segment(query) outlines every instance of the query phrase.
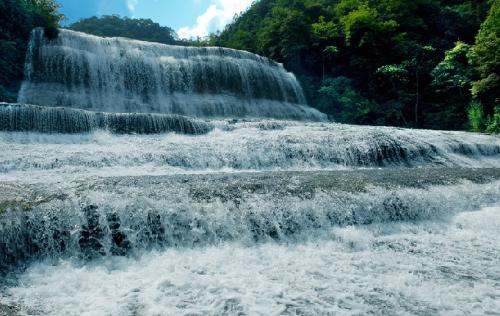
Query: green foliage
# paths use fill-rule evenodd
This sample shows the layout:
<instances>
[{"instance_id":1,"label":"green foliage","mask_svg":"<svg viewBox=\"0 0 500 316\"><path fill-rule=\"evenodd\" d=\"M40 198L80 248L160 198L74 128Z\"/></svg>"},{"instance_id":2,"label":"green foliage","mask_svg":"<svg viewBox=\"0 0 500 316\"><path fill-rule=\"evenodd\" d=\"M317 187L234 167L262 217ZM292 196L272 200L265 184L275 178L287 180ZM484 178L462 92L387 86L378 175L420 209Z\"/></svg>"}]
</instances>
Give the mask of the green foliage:
<instances>
[{"instance_id":1,"label":"green foliage","mask_svg":"<svg viewBox=\"0 0 500 316\"><path fill-rule=\"evenodd\" d=\"M431 72L433 79L432 83L439 92L458 92L463 95L470 88L471 82L472 72L468 62L467 57L470 52L471 46L463 42L458 41L454 48L446 52L444 60L439 63Z\"/></svg>"},{"instance_id":2,"label":"green foliage","mask_svg":"<svg viewBox=\"0 0 500 316\"><path fill-rule=\"evenodd\" d=\"M254 38L251 33L242 30L238 30L235 34L233 40L232 38L229 44L232 48L237 49L243 50L247 47L251 46L254 42Z\"/></svg>"},{"instance_id":3,"label":"green foliage","mask_svg":"<svg viewBox=\"0 0 500 316\"><path fill-rule=\"evenodd\" d=\"M23 70L28 41L31 30L36 27L44 27L46 36L53 38L57 35L57 29L59 21L64 17L57 12L58 6L56 2L52 0L0 0L0 101L4 101L11 102L17 100L17 93L21 81L23 77Z\"/></svg>"},{"instance_id":4,"label":"green foliage","mask_svg":"<svg viewBox=\"0 0 500 316\"><path fill-rule=\"evenodd\" d=\"M450 129L462 129L466 128L468 107L471 102L471 96L470 92L472 76L472 69L468 63L468 55L472 46L462 42L457 42L455 47L445 53L444 60L439 63L431 72L432 82L430 87L434 90L432 102L428 107L425 117L426 123L430 126L443 126Z\"/></svg>"},{"instance_id":5,"label":"green foliage","mask_svg":"<svg viewBox=\"0 0 500 316\"><path fill-rule=\"evenodd\" d=\"M495 0L487 18L482 25L474 46L470 55L471 62L476 68L478 78L472 84L472 94L483 102L485 109L488 114L492 114L494 105L499 103L500 79L500 1Z\"/></svg>"},{"instance_id":6,"label":"green foliage","mask_svg":"<svg viewBox=\"0 0 500 316\"><path fill-rule=\"evenodd\" d=\"M319 90L319 92L322 97L320 104L321 105L320 109L347 123L355 123L360 124L367 123L376 110L376 105L372 102L361 95L353 86L352 80L345 77L338 77L334 78L328 78L324 79Z\"/></svg>"},{"instance_id":7,"label":"green foliage","mask_svg":"<svg viewBox=\"0 0 500 316\"><path fill-rule=\"evenodd\" d=\"M20 2L24 2L25 7L33 18L35 26L43 26L45 29L45 35L52 39L57 37L58 32L59 22L65 17L58 12L59 6L55 1L51 0L23 0Z\"/></svg>"},{"instance_id":8,"label":"green foliage","mask_svg":"<svg viewBox=\"0 0 500 316\"><path fill-rule=\"evenodd\" d=\"M257 34L258 43L257 47L260 52L274 59L283 60L292 60L298 56L302 50L307 48L310 32L310 27L307 23L307 19L301 10L291 8L275 7L272 11L271 16L263 20L263 25Z\"/></svg>"},{"instance_id":9,"label":"green foliage","mask_svg":"<svg viewBox=\"0 0 500 316\"><path fill-rule=\"evenodd\" d=\"M395 20L385 20L379 18L379 13L376 8L370 7L367 3L363 3L356 7L356 8L345 15L340 17L340 22L342 26L342 31L345 36L345 40L348 45L354 45L361 46L372 43L372 42L377 40L377 36L384 33L390 33L399 26Z\"/></svg>"},{"instance_id":10,"label":"green foliage","mask_svg":"<svg viewBox=\"0 0 500 316\"><path fill-rule=\"evenodd\" d=\"M480 132L482 129L484 122L484 115L482 103L475 101L470 104L468 111L468 115L470 127L472 131L476 132Z\"/></svg>"},{"instance_id":11,"label":"green foliage","mask_svg":"<svg viewBox=\"0 0 500 316\"><path fill-rule=\"evenodd\" d=\"M327 54L332 56L338 53L339 51L337 47L335 46L327 46L323 51L323 53Z\"/></svg>"},{"instance_id":12,"label":"green foliage","mask_svg":"<svg viewBox=\"0 0 500 316\"><path fill-rule=\"evenodd\" d=\"M487 133L500 134L500 106L497 105L495 108L493 117L488 118L486 125L486 131Z\"/></svg>"},{"instance_id":13,"label":"green foliage","mask_svg":"<svg viewBox=\"0 0 500 316\"><path fill-rule=\"evenodd\" d=\"M163 27L149 19L134 19L126 17L122 17L113 15L106 15L101 17L93 17L82 19L77 22L70 25L69 28L73 30L87 33L99 36L110 37L123 37L140 40L169 44L181 44L174 30L168 27Z\"/></svg>"},{"instance_id":14,"label":"green foliage","mask_svg":"<svg viewBox=\"0 0 500 316\"><path fill-rule=\"evenodd\" d=\"M377 73L379 73L387 76L391 78L395 78L397 80L403 80L408 76L408 72L406 68L406 64L404 62L403 64L391 65L385 65L377 69Z\"/></svg>"},{"instance_id":15,"label":"green foliage","mask_svg":"<svg viewBox=\"0 0 500 316\"><path fill-rule=\"evenodd\" d=\"M320 16L317 22L311 24L311 30L312 38L317 41L326 41L333 38L337 37L339 34L339 27L332 21L327 21L324 16Z\"/></svg>"},{"instance_id":16,"label":"green foliage","mask_svg":"<svg viewBox=\"0 0 500 316\"><path fill-rule=\"evenodd\" d=\"M71 29L102 36L119 36L170 44L199 46L214 45L246 50L269 57L285 64L288 69L296 73L303 86L310 104L331 115L340 122L448 129L464 129L468 124L479 132L485 125L490 132L498 129L498 92L500 88L499 49L500 17L500 1L496 0L256 0L248 11L238 16L221 32L210 36L208 40L180 41L171 28L163 27L147 19L133 19L108 16L85 19L71 25ZM54 0L0 0L0 100L13 100L21 79L27 40L31 29L37 26L45 27L47 36L56 36L58 23L61 18Z\"/></svg>"},{"instance_id":17,"label":"green foliage","mask_svg":"<svg viewBox=\"0 0 500 316\"><path fill-rule=\"evenodd\" d=\"M492 2L488 0L261 0L255 2L248 11L238 17L220 33L211 37L210 44L247 50L275 59L297 74L303 85L310 104L333 116L337 121L448 129L463 129L467 122L467 109L472 97L470 92L473 75L467 57L481 23L486 17ZM496 85L498 71L488 70L483 83L489 87ZM489 49L498 49L498 40L493 43L491 32L482 31L490 44ZM484 23L483 30L498 27L499 23ZM494 53L490 52L490 62L482 63L483 67L489 68ZM481 50L477 49L482 58L488 58Z\"/></svg>"}]
</instances>

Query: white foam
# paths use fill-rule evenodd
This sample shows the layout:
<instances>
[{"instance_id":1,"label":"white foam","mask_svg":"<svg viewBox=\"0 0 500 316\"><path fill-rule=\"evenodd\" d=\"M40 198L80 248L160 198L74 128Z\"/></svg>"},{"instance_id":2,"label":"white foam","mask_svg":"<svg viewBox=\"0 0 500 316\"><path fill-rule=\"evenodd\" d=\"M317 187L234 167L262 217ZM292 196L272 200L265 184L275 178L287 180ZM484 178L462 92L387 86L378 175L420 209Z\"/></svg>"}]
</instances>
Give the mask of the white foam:
<instances>
[{"instance_id":1,"label":"white foam","mask_svg":"<svg viewBox=\"0 0 500 316\"><path fill-rule=\"evenodd\" d=\"M500 206L459 214L451 222L389 223L332 230L321 240L287 245L270 243L249 247L233 244L198 249L170 250L160 253L149 253L138 259L113 258L85 266L69 261L62 261L54 266L44 263L38 263L32 266L20 277L18 286L7 289L1 300L5 303L19 304L25 313L32 310L47 315L146 315L241 314L262 315L293 314L340 314L344 315L377 314L409 315L413 314L454 315L472 314L476 315L495 314L500 310L500 258L497 253L500 248Z\"/></svg>"},{"instance_id":2,"label":"white foam","mask_svg":"<svg viewBox=\"0 0 500 316\"><path fill-rule=\"evenodd\" d=\"M308 107L301 87L294 75L287 72L282 66L262 57L247 52L215 47L181 47L136 41L119 38L103 38L68 30L61 30L56 40L49 41L44 38L42 29L35 29L31 36L25 69L26 75L19 94L19 102L47 106L61 106L105 112L132 112L180 114L201 117L265 117L319 121L326 121L326 116L315 109Z\"/></svg>"},{"instance_id":3,"label":"white foam","mask_svg":"<svg viewBox=\"0 0 500 316\"><path fill-rule=\"evenodd\" d=\"M450 132L415 130L381 127L364 127L336 124L287 122L279 121L257 121L232 124L228 122L213 122L217 127L210 134L194 136L169 134L157 135L117 135L101 132L84 135L48 135L32 133L0 133L0 148L7 148L0 151L0 180L12 180L46 182L75 178L84 178L90 175L146 175L169 174L180 172L208 172L221 171L312 170L391 166L408 167L423 166L500 167L500 138L491 136L460 132Z\"/></svg>"}]
</instances>

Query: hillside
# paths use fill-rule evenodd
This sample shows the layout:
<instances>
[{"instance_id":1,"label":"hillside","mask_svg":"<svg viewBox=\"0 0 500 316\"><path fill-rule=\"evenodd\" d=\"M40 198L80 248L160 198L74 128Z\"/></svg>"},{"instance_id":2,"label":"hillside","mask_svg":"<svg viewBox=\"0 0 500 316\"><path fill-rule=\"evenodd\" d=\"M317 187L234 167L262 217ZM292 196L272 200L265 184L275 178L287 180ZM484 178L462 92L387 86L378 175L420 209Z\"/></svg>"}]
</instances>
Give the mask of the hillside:
<instances>
[{"instance_id":1,"label":"hillside","mask_svg":"<svg viewBox=\"0 0 500 316\"><path fill-rule=\"evenodd\" d=\"M373 1L353 0L262 0L254 3L249 10L238 17L220 33L211 37L210 44L246 50L269 57L285 64L287 68L297 74L306 91L310 104L331 115L340 122L446 129L467 129L468 109L473 97L470 91L473 84L476 102L482 101L486 115L492 115L499 96L493 92L499 85L492 78L483 85L475 83L495 73L499 63L493 57L498 48L498 35L477 37L491 44L482 43L483 49L475 49L476 36L494 1L495 10L491 9L490 22L486 23L482 34L499 25L498 11L499 1L473 0L404 0L400 1L378 0ZM483 69L480 64L489 65L489 71L482 73L474 68ZM486 59L474 58L473 52L481 54ZM486 47L494 48L487 54Z\"/></svg>"}]
</instances>

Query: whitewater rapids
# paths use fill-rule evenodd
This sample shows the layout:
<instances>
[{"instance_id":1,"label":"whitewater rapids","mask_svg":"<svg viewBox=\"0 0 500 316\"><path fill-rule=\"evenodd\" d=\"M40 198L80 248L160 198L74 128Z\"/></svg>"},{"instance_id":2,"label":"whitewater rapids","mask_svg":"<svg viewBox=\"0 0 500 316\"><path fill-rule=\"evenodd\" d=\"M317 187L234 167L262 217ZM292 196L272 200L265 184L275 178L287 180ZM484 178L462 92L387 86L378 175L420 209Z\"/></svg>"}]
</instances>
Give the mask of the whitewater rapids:
<instances>
[{"instance_id":1,"label":"whitewater rapids","mask_svg":"<svg viewBox=\"0 0 500 316\"><path fill-rule=\"evenodd\" d=\"M25 182L50 182L84 178L91 176L163 175L177 173L189 173L296 170L334 170L356 168L391 167L500 167L500 137L461 132L430 131L383 127L365 127L328 123L307 123L265 120L257 121L232 121L208 121L213 129L206 134L194 136L179 134L135 135L122 135L101 131L84 134L47 134L24 132L0 132L0 147L9 149L0 152L0 180L13 180Z\"/></svg>"},{"instance_id":2,"label":"whitewater rapids","mask_svg":"<svg viewBox=\"0 0 500 316\"><path fill-rule=\"evenodd\" d=\"M257 121L206 121L212 128L206 134L191 135L175 133L144 135L112 133L98 130L82 134L59 134L28 132L0 132L0 200L0 310L8 315L235 315L286 315L377 314L420 315L493 314L499 310L500 240L496 232L500 222L500 141L498 137L459 132L421 131L392 128L261 120Z\"/></svg>"},{"instance_id":3,"label":"whitewater rapids","mask_svg":"<svg viewBox=\"0 0 500 316\"><path fill-rule=\"evenodd\" d=\"M321 238L292 244L267 243L248 247L234 243L198 249L174 249L146 254L139 259L125 258L108 258L86 265L70 260L62 260L56 263L39 262L29 267L19 278L19 283L5 290L0 300L27 314L62 315L337 315L496 315L500 309L500 258L498 252L500 245L500 205L458 214L449 221L428 221L417 223L390 223L327 229Z\"/></svg>"},{"instance_id":4,"label":"whitewater rapids","mask_svg":"<svg viewBox=\"0 0 500 316\"><path fill-rule=\"evenodd\" d=\"M500 315L500 137L469 133L345 125L326 122L326 116L307 106L298 81L280 65L254 54L221 48L186 48L114 38L101 38L62 29L57 40L45 40L41 28L32 32L25 69L26 75L16 104L0 103L0 315L125 315Z\"/></svg>"}]
</instances>

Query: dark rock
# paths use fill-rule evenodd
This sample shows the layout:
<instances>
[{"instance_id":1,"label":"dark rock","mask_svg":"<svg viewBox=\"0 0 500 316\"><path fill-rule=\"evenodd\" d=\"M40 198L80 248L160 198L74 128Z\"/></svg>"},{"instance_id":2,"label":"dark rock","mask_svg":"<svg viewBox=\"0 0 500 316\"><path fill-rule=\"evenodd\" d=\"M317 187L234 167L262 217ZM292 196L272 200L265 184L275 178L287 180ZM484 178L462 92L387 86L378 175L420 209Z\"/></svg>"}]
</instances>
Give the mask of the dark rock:
<instances>
[{"instance_id":1,"label":"dark rock","mask_svg":"<svg viewBox=\"0 0 500 316\"><path fill-rule=\"evenodd\" d=\"M111 232L112 242L111 253L116 256L123 256L127 255L131 248L131 244L127 237L120 229L121 224L120 219L116 213L112 213L107 216L108 226Z\"/></svg>"},{"instance_id":2,"label":"dark rock","mask_svg":"<svg viewBox=\"0 0 500 316\"><path fill-rule=\"evenodd\" d=\"M87 221L87 225L83 225L80 234L79 245L82 252L83 257L88 260L96 258L105 255L105 251L101 241L104 234L102 229L99 224L99 215L96 210L99 209L95 206L91 205L86 207L81 211L85 214Z\"/></svg>"},{"instance_id":3,"label":"dark rock","mask_svg":"<svg viewBox=\"0 0 500 316\"><path fill-rule=\"evenodd\" d=\"M148 238L150 243L155 245L162 246L164 245L165 240L164 235L165 237L165 229L161 221L161 217L159 213L148 212L147 222L148 232Z\"/></svg>"}]
</instances>

